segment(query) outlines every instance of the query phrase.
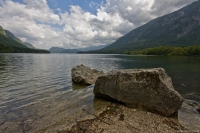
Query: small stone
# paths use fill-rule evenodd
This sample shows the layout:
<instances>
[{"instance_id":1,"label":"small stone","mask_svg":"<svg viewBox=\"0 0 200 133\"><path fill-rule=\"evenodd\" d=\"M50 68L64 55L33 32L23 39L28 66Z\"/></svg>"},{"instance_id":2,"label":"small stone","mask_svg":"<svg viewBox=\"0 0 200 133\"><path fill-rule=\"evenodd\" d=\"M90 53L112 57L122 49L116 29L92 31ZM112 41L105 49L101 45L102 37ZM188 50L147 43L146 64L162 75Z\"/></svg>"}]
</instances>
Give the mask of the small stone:
<instances>
[{"instance_id":1,"label":"small stone","mask_svg":"<svg viewBox=\"0 0 200 133\"><path fill-rule=\"evenodd\" d=\"M124 115L122 114L120 114L120 116L119 120L122 121L124 120Z\"/></svg>"},{"instance_id":2,"label":"small stone","mask_svg":"<svg viewBox=\"0 0 200 133\"><path fill-rule=\"evenodd\" d=\"M200 105L196 105L194 108L200 113Z\"/></svg>"}]
</instances>

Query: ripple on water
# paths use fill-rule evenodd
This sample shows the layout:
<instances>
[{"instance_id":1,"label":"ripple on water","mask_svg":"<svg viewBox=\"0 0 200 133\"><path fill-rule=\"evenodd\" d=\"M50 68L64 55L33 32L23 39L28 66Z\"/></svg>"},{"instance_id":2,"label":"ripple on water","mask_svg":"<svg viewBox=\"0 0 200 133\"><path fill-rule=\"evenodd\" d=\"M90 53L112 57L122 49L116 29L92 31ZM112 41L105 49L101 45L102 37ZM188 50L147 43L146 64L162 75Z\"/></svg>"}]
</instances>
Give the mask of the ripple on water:
<instances>
[{"instance_id":1,"label":"ripple on water","mask_svg":"<svg viewBox=\"0 0 200 133\"><path fill-rule=\"evenodd\" d=\"M0 54L0 127L0 131L3 131L4 133L21 132L23 128L27 127L26 132L32 132L38 130L45 130L44 128L54 129L57 123L61 123L59 128L66 128L66 123L70 124L74 122L74 118L77 114L80 117L86 117L85 113L81 112L81 108L86 108L92 111L94 110L93 105L93 99L92 86L84 90L85 87L73 85L71 81L71 68L80 64L84 64L90 67L107 72L114 69L135 68L142 68L163 67L172 78L175 89L188 98L199 98L200 90L199 91L200 85L197 79L200 79L200 58L176 57L147 57L116 55L80 55L72 54L74 55L66 54ZM182 86L183 83L186 86Z\"/></svg>"}]
</instances>

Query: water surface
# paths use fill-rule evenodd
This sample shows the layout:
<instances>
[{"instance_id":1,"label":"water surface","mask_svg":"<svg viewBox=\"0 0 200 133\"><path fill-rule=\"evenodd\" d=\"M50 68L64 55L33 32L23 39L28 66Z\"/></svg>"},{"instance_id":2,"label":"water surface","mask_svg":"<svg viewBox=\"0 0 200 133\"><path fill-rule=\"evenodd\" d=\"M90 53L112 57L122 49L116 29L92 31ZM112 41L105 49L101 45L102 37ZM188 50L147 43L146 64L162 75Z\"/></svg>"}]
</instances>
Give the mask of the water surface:
<instances>
[{"instance_id":1,"label":"water surface","mask_svg":"<svg viewBox=\"0 0 200 133\"><path fill-rule=\"evenodd\" d=\"M175 90L176 90L186 98L195 100L200 102L200 57L190 57L158 56L138 56L116 55L91 55L69 54L0 54L0 132L15 132L16 130L19 132L42 132L47 130L47 127L53 129L55 125L59 123L61 119L63 120L60 128L65 128L67 122L70 123L70 119L68 119L71 114L77 114L76 111L83 107L92 110L94 102L94 97L92 92L93 86L83 89L78 89L79 87L71 83L71 71L72 67L81 64L107 72L111 70L118 69L143 68L148 68L163 67L172 79ZM78 115L84 117L84 113Z\"/></svg>"}]
</instances>

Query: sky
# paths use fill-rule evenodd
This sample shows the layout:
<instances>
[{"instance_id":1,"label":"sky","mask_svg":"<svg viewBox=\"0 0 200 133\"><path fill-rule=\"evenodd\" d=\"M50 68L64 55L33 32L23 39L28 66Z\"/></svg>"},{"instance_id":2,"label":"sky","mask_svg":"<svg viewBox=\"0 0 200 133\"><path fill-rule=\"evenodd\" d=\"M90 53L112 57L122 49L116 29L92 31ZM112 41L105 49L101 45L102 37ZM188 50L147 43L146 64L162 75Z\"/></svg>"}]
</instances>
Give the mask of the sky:
<instances>
[{"instance_id":1,"label":"sky","mask_svg":"<svg viewBox=\"0 0 200 133\"><path fill-rule=\"evenodd\" d=\"M0 24L3 28L8 30L12 32L15 36L21 39L22 41L31 43L37 48L44 49L48 49L54 46L57 47L61 47L69 49L78 48L82 48L92 46L97 46L106 44L110 44L117 40L120 37L126 34L132 30L148 22L153 19L172 12L177 10L197 0L0 0Z\"/></svg>"}]
</instances>

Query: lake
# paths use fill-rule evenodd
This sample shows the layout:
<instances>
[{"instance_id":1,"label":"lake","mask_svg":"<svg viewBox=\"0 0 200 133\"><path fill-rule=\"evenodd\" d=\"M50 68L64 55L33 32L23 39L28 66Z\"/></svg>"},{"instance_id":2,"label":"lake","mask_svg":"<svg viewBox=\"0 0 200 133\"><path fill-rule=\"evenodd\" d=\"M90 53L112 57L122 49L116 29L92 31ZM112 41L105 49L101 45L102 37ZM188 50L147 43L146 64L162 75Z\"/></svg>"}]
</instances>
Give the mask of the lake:
<instances>
[{"instance_id":1,"label":"lake","mask_svg":"<svg viewBox=\"0 0 200 133\"><path fill-rule=\"evenodd\" d=\"M82 64L106 72L116 69L145 68L163 67L172 79L174 87L184 98L195 100L200 102L200 57L186 57L164 56L139 56L117 55L109 55L65 54L0 54L0 132L5 133L28 132L55 132L66 128L70 124L74 122L75 118L80 118L89 117L85 113L80 111L83 108L90 110L91 112L95 110L96 105L98 106L99 101L94 99L94 96L92 92L93 86L86 87L73 85L71 79L71 71L72 67Z\"/></svg>"}]
</instances>

